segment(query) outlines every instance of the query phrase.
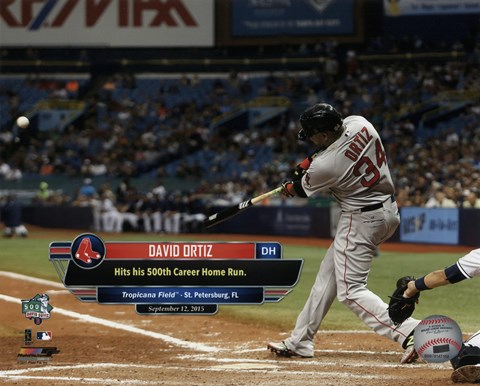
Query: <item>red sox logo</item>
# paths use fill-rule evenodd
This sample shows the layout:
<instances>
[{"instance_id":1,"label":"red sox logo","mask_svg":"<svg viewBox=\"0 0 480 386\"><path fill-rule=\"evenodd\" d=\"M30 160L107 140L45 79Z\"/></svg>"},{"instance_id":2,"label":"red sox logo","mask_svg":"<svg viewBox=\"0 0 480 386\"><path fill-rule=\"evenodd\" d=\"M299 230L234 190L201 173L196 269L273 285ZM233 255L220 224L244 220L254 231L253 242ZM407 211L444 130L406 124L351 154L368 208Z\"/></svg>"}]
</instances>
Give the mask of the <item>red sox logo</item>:
<instances>
[{"instance_id":1,"label":"red sox logo","mask_svg":"<svg viewBox=\"0 0 480 386\"><path fill-rule=\"evenodd\" d=\"M92 234L82 234L73 241L71 249L71 254L76 265L77 265L81 268L87 269L96 267L103 261L106 251L105 245L101 239L97 236Z\"/></svg>"}]
</instances>

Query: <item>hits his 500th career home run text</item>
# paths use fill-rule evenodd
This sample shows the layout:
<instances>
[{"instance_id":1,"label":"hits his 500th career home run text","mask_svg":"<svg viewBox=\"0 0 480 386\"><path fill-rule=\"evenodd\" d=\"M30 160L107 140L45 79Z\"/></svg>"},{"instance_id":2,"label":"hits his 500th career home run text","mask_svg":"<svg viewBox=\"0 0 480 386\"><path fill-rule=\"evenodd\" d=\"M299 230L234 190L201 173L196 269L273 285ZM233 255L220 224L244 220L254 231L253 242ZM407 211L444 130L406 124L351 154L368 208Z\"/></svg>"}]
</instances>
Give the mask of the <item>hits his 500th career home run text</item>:
<instances>
[{"instance_id":1,"label":"hits his 500th career home run text","mask_svg":"<svg viewBox=\"0 0 480 386\"><path fill-rule=\"evenodd\" d=\"M147 268L146 270L142 268L134 268L130 269L121 267L114 269L114 276L173 276L201 276L205 277L226 276L247 276L246 272L242 269L235 269L231 268L223 269L210 269L206 268L198 269L186 269L174 268L173 270L169 268Z\"/></svg>"}]
</instances>

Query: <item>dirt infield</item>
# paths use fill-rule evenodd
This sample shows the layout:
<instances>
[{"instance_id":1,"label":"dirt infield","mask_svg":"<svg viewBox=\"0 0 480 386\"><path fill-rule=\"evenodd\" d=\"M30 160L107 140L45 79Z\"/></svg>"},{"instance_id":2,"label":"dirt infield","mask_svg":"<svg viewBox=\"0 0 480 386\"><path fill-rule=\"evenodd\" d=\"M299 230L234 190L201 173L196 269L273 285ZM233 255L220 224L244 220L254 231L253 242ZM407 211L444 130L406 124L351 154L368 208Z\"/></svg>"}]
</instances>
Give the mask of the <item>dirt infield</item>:
<instances>
[{"instance_id":1,"label":"dirt infield","mask_svg":"<svg viewBox=\"0 0 480 386\"><path fill-rule=\"evenodd\" d=\"M0 272L0 300L1 310L0 335L4 336L0 353L0 383L16 385L176 385L428 385L450 385L450 363L399 365L402 349L397 344L370 332L354 331L320 331L316 338L315 358L303 359L277 358L265 348L269 340L281 340L288 336L288 331L281 331L270 326L239 321L223 315L207 316L142 316L135 314L133 306L99 305L95 303L81 303L59 284L43 280L33 282L24 277ZM16 358L23 341L23 330L27 329L53 331L53 340L44 346L56 346L60 350L47 365L17 363ZM48 293L55 308L50 319L37 326L20 314L20 300L32 296L36 293ZM279 240L283 244L295 244L327 246L330 240L287 238ZM385 244L382 249L402 250L408 246L401 244ZM425 251L432 246L409 246L408 251ZM229 240L250 240L251 236L228 236ZM442 250L465 251L465 247L442 247ZM202 235L205 240L219 238L218 235ZM257 241L273 239L270 237L254 237Z\"/></svg>"}]
</instances>

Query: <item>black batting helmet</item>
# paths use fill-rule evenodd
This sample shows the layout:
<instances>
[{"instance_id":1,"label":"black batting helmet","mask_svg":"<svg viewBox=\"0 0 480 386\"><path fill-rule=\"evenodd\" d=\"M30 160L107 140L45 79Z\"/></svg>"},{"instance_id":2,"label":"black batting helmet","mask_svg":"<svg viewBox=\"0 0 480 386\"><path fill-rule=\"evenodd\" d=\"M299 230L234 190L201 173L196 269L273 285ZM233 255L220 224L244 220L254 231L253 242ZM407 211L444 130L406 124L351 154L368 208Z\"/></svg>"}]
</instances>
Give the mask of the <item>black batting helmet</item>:
<instances>
[{"instance_id":1,"label":"black batting helmet","mask_svg":"<svg viewBox=\"0 0 480 386\"><path fill-rule=\"evenodd\" d=\"M321 132L332 131L336 132L342 127L343 120L339 112L334 107L329 104L323 103L319 103L307 108L300 116L300 122L301 128L298 134L298 139L303 140L309 139L311 137L315 134Z\"/></svg>"}]
</instances>

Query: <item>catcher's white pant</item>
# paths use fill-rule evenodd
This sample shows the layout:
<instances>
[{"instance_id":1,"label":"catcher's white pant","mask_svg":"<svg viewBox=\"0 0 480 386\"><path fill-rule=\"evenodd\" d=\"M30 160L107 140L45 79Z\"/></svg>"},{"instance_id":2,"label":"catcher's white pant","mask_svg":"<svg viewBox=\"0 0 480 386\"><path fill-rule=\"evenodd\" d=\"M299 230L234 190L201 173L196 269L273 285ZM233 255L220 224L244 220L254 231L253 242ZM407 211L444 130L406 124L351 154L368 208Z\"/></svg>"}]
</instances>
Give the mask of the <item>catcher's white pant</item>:
<instances>
[{"instance_id":1,"label":"catcher's white pant","mask_svg":"<svg viewBox=\"0 0 480 386\"><path fill-rule=\"evenodd\" d=\"M467 344L478 347L480 348L480 330L478 331L465 341L465 344Z\"/></svg>"},{"instance_id":2,"label":"catcher's white pant","mask_svg":"<svg viewBox=\"0 0 480 386\"><path fill-rule=\"evenodd\" d=\"M372 261L377 246L391 236L399 224L400 220L396 203L387 199L382 208L367 212L358 211L341 213L336 235L322 262L314 284L308 299L297 319L295 327L290 336L285 342L286 347L300 355L310 357L314 352L314 337L335 298L347 306L366 324L375 332L401 344L420 322L412 318L408 319L398 327L393 324L388 314L388 305L378 296L367 289L366 284Z\"/></svg>"}]
</instances>

